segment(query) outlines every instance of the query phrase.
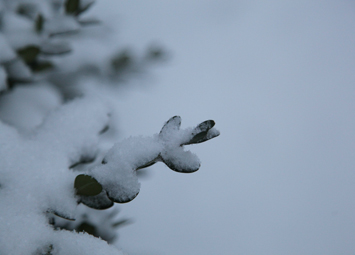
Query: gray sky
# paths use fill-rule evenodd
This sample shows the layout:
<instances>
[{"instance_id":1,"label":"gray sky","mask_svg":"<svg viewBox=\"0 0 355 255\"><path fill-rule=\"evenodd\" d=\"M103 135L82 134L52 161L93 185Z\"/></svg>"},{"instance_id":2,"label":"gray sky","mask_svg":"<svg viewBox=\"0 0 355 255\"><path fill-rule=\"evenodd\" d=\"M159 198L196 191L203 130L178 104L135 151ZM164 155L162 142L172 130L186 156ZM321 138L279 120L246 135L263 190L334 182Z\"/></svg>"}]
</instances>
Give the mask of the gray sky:
<instances>
[{"instance_id":1,"label":"gray sky","mask_svg":"<svg viewBox=\"0 0 355 255\"><path fill-rule=\"evenodd\" d=\"M135 223L121 230L119 244L125 250L134 254L204 255L211 254L355 254L355 248L355 156L355 85L355 5L353 1L234 1L230 0L160 1L125 1L99 0L94 8L101 19L113 27L119 45L131 44L141 50L151 42L159 42L172 52L171 62L155 70L153 79L133 84L138 89L122 93L119 104L122 136L157 133L167 119L175 115L182 116L182 127L188 127L213 118L222 136L203 144L192 146L191 150L199 155L203 165L197 173L187 175L176 173L161 165L153 167L151 178L143 180L140 195L132 202L121 206L122 214L134 219Z\"/></svg>"}]
</instances>

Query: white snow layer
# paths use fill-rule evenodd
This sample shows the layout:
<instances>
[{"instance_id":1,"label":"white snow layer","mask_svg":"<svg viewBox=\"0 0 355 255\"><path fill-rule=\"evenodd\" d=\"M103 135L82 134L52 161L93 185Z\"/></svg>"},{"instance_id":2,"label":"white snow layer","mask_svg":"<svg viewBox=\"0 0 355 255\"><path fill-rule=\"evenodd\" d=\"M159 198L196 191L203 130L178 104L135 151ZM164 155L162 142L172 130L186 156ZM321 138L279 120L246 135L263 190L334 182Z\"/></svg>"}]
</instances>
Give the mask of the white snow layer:
<instances>
[{"instance_id":1,"label":"white snow layer","mask_svg":"<svg viewBox=\"0 0 355 255\"><path fill-rule=\"evenodd\" d=\"M0 208L0 253L4 255L17 254L33 254L39 249L47 250L50 246L54 247L52 253L57 255L64 254L122 254L116 249L106 244L106 242L85 234L79 234L67 231L54 231L48 223L47 212L53 212L74 219L77 203L74 193L73 183L76 174L68 169L69 165L80 158L82 150L87 151L96 148L99 132L108 120L109 107L99 100L87 99L80 99L67 104L50 114L34 134L27 136L21 135L13 128L0 122L0 200L2 204Z\"/></svg>"},{"instance_id":2,"label":"white snow layer","mask_svg":"<svg viewBox=\"0 0 355 255\"><path fill-rule=\"evenodd\" d=\"M71 219L75 219L77 200L73 186L75 178L78 173L68 169L71 165L79 161L84 155L95 155L98 147L100 131L108 124L110 107L102 100L88 96L82 99L77 99L56 109L51 111L42 124L26 135L20 133L12 127L0 121L0 200L2 204L0 211L0 250L1 255L20 254L32 254L38 250L45 254L50 248L53 255L76 254L121 254L118 250L110 246L104 241L85 234L80 234L63 230L54 230L48 222L48 214L53 213ZM131 137L115 144L106 154L103 160L96 163L87 173L97 179L107 192L110 198L117 202L124 202L131 200L138 194L140 187L136 174L136 169L162 160L167 161L178 169L197 170L200 163L198 157L188 151L184 151L182 145L191 134L192 129L180 130L173 125L167 125L162 133L156 134L151 137Z\"/></svg>"}]
</instances>

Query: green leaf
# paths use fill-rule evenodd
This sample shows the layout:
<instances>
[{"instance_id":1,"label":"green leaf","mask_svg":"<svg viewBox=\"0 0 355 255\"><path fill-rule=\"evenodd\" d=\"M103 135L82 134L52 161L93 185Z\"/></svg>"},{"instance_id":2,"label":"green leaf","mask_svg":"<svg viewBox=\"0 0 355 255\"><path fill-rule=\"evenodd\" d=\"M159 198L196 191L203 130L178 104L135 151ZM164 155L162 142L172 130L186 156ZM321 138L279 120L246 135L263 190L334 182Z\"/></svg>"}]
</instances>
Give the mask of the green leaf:
<instances>
[{"instance_id":1,"label":"green leaf","mask_svg":"<svg viewBox=\"0 0 355 255\"><path fill-rule=\"evenodd\" d=\"M65 10L67 14L74 14L78 13L80 4L80 0L67 0L65 3Z\"/></svg>"},{"instance_id":2,"label":"green leaf","mask_svg":"<svg viewBox=\"0 0 355 255\"><path fill-rule=\"evenodd\" d=\"M35 72L42 72L53 68L54 66L51 62L47 61L40 61L42 62L37 62L32 65L30 65L32 71Z\"/></svg>"},{"instance_id":3,"label":"green leaf","mask_svg":"<svg viewBox=\"0 0 355 255\"><path fill-rule=\"evenodd\" d=\"M76 189L76 193L79 195L90 196L94 196L100 194L102 190L102 187L100 183L94 178L88 175L81 174L77 176L74 183L74 188Z\"/></svg>"},{"instance_id":4,"label":"green leaf","mask_svg":"<svg viewBox=\"0 0 355 255\"><path fill-rule=\"evenodd\" d=\"M22 48L17 51L18 55L24 60L24 62L28 64L34 62L37 57L38 56L40 52L40 48L34 45L29 45L28 47Z\"/></svg>"},{"instance_id":5,"label":"green leaf","mask_svg":"<svg viewBox=\"0 0 355 255\"><path fill-rule=\"evenodd\" d=\"M37 33L41 33L43 30L44 19L42 15L40 14L39 14L36 19L35 22L35 30Z\"/></svg>"}]
</instances>

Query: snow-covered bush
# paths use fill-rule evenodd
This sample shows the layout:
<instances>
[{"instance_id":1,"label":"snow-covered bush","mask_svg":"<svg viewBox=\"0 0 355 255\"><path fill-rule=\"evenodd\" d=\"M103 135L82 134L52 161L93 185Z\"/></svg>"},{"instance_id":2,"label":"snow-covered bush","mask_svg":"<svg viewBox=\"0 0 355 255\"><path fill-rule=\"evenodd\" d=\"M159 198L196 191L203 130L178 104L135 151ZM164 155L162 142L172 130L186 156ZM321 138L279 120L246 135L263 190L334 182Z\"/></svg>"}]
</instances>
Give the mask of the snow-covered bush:
<instances>
[{"instance_id":1,"label":"snow-covered bush","mask_svg":"<svg viewBox=\"0 0 355 255\"><path fill-rule=\"evenodd\" d=\"M189 173L199 170L200 162L196 155L183 149L187 145L204 142L219 135L212 120L205 121L193 128L180 129L181 118L176 116L167 121L160 132L149 137L131 137L116 143L111 149L106 149L101 146L101 139L110 126L110 119L115 109L103 95L93 95L77 84L81 76L94 75L100 79L111 79L137 68L137 64L133 65L129 54L124 51L106 61L108 55L99 60L96 55L92 56L96 61L91 62L75 54L75 45L83 43L87 38L84 32L80 33L84 25L97 23L94 19L83 18L82 14L94 3L90 0L1 0L0 6L0 109L0 254L121 254L118 250L106 243L114 240L116 227L127 221L114 219L118 211L111 208L114 203L127 203L138 195L140 188L137 176L137 172L158 162L163 162L171 169L178 172ZM160 50L151 50L148 59L153 59L160 55ZM98 209L109 209L105 211L93 211L87 207Z\"/></svg>"}]
</instances>

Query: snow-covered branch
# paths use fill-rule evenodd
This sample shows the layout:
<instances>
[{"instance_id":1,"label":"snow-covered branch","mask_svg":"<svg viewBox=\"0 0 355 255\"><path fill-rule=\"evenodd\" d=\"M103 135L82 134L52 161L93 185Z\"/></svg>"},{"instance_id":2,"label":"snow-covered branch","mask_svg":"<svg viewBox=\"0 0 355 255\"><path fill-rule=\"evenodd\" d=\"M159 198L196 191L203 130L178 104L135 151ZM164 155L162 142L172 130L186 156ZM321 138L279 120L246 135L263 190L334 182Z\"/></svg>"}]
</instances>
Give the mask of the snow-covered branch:
<instances>
[{"instance_id":1,"label":"snow-covered branch","mask_svg":"<svg viewBox=\"0 0 355 255\"><path fill-rule=\"evenodd\" d=\"M115 144L108 152L101 163L90 169L87 174L78 175L75 182L75 187L82 203L94 208L103 209L113 206L113 202L122 203L128 202L135 198L139 193L140 187L136 173L137 170L150 166L158 162L163 162L171 169L177 172L186 173L196 172L200 166L200 161L197 156L189 151L184 151L184 145L194 144L203 142L213 138L219 135L219 131L213 127L215 124L213 120L203 122L194 128L180 129L181 119L179 116L174 116L166 122L159 134L156 134L150 137L132 137Z\"/></svg>"}]
</instances>

